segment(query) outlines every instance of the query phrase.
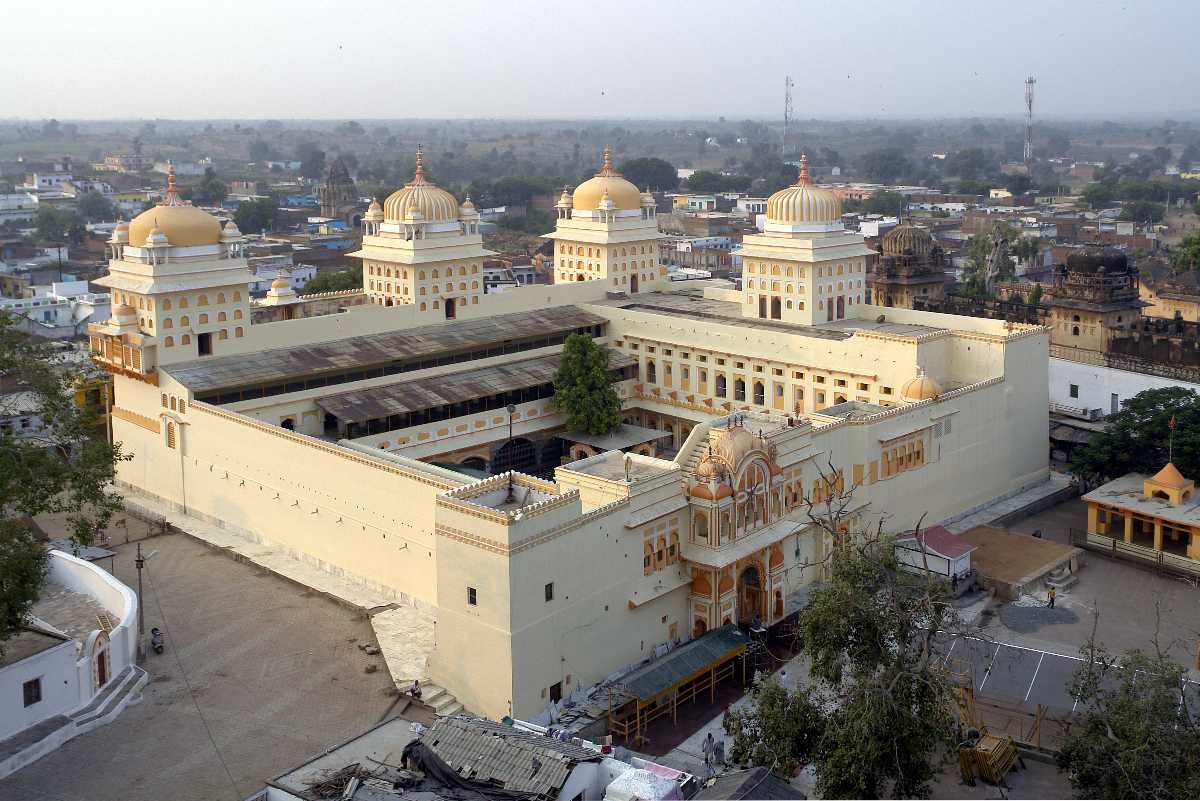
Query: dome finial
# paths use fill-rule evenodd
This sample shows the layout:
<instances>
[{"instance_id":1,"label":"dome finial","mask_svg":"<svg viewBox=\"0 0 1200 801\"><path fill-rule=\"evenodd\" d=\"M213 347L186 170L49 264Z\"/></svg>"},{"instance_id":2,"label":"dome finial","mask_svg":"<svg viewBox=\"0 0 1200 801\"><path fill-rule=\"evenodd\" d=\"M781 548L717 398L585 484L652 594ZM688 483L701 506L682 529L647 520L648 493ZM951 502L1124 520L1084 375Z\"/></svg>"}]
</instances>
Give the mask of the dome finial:
<instances>
[{"instance_id":1,"label":"dome finial","mask_svg":"<svg viewBox=\"0 0 1200 801\"><path fill-rule=\"evenodd\" d=\"M795 186L808 186L810 183L807 154L803 153L800 158L799 171L798 177Z\"/></svg>"},{"instance_id":2,"label":"dome finial","mask_svg":"<svg viewBox=\"0 0 1200 801\"><path fill-rule=\"evenodd\" d=\"M167 181L167 189L163 200L159 205L170 206L178 206L183 205L178 195L176 180L176 173L172 162L168 160Z\"/></svg>"},{"instance_id":3,"label":"dome finial","mask_svg":"<svg viewBox=\"0 0 1200 801\"><path fill-rule=\"evenodd\" d=\"M423 167L423 150L422 146L419 142L416 149L415 162L415 171L412 185L426 183Z\"/></svg>"},{"instance_id":4,"label":"dome finial","mask_svg":"<svg viewBox=\"0 0 1200 801\"><path fill-rule=\"evenodd\" d=\"M601 169L596 175L602 177L613 177L621 175L614 168L611 155L611 148L606 145L603 150L602 165Z\"/></svg>"}]
</instances>

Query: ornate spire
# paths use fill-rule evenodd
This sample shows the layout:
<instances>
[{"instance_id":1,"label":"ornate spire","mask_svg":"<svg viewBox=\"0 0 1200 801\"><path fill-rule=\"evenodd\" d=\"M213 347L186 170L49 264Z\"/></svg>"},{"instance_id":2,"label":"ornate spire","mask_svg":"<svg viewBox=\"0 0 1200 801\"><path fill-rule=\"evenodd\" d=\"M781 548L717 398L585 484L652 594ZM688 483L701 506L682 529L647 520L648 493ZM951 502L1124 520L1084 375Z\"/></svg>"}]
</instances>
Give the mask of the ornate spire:
<instances>
[{"instance_id":1,"label":"ornate spire","mask_svg":"<svg viewBox=\"0 0 1200 801\"><path fill-rule=\"evenodd\" d=\"M425 177L423 167L423 149L421 144L417 144L415 159L415 171L413 179L409 184L411 186L416 185L427 184Z\"/></svg>"},{"instance_id":2,"label":"ornate spire","mask_svg":"<svg viewBox=\"0 0 1200 801\"><path fill-rule=\"evenodd\" d=\"M620 173L616 171L613 165L611 155L611 151L610 147L606 145L603 151L602 165L600 171L595 175L598 177L619 177Z\"/></svg>"},{"instance_id":3,"label":"ornate spire","mask_svg":"<svg viewBox=\"0 0 1200 801\"><path fill-rule=\"evenodd\" d=\"M178 194L176 183L176 175L174 165L169 160L168 164L167 181L167 189L163 199L159 205L168 206L180 206L184 205Z\"/></svg>"},{"instance_id":4,"label":"ornate spire","mask_svg":"<svg viewBox=\"0 0 1200 801\"><path fill-rule=\"evenodd\" d=\"M808 163L807 154L805 153L801 155L798 178L794 185L799 186L808 186L810 183L810 179L808 169Z\"/></svg>"}]
</instances>

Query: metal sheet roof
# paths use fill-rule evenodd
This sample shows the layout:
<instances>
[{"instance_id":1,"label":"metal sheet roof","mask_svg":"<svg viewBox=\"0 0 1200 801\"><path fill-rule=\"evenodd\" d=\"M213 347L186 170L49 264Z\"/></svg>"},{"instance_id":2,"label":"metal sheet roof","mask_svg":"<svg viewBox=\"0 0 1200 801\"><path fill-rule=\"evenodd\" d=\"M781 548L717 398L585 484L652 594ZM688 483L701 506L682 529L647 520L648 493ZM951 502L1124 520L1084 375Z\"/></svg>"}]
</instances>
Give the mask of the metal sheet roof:
<instances>
[{"instance_id":1,"label":"metal sheet roof","mask_svg":"<svg viewBox=\"0 0 1200 801\"><path fill-rule=\"evenodd\" d=\"M327 372L388 365L394 362L436 357L498 345L506 341L531 339L604 323L604 318L575 306L563 306L469 320L453 321L387 333L358 336L321 343L273 349L256 353L204 358L163 368L170 375L197 393L251 385L268 385Z\"/></svg>"},{"instance_id":2,"label":"metal sheet roof","mask_svg":"<svg viewBox=\"0 0 1200 801\"><path fill-rule=\"evenodd\" d=\"M599 761L603 758L599 752L483 719L443 718L434 723L421 737L421 741L464 778L484 783L493 783L507 790L525 792L544 798L554 798L565 783L575 765L585 761Z\"/></svg>"},{"instance_id":3,"label":"metal sheet roof","mask_svg":"<svg viewBox=\"0 0 1200 801\"><path fill-rule=\"evenodd\" d=\"M730 624L711 631L675 649L666 655L624 677L621 682L628 694L644 701L652 698L712 664L730 656L748 645L748 638L736 625Z\"/></svg>"},{"instance_id":4,"label":"metal sheet roof","mask_svg":"<svg viewBox=\"0 0 1200 801\"><path fill-rule=\"evenodd\" d=\"M321 398L315 401L320 408L346 422L360 422L492 396L510 391L539 386L552 381L560 363L560 356L555 354L511 363L412 380L379 387L373 387ZM637 363L636 357L609 351L609 367L614 370Z\"/></svg>"}]
</instances>

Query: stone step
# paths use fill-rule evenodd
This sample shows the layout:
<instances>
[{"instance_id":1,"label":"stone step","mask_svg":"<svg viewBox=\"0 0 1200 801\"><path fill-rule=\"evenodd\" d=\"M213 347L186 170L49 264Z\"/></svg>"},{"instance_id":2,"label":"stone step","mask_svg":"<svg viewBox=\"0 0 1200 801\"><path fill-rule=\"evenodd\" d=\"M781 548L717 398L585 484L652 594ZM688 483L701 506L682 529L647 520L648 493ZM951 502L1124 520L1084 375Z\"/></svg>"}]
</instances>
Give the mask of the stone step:
<instances>
[{"instance_id":1,"label":"stone step","mask_svg":"<svg viewBox=\"0 0 1200 801\"><path fill-rule=\"evenodd\" d=\"M422 695L421 702L428 705L433 705L436 700L443 696L448 695L448 692L443 688L434 684L421 684Z\"/></svg>"},{"instance_id":2,"label":"stone step","mask_svg":"<svg viewBox=\"0 0 1200 801\"><path fill-rule=\"evenodd\" d=\"M454 696L448 693L443 693L434 702L424 701L426 705L431 706L438 715L443 715L450 714L444 711L455 706L461 707Z\"/></svg>"},{"instance_id":3,"label":"stone step","mask_svg":"<svg viewBox=\"0 0 1200 801\"><path fill-rule=\"evenodd\" d=\"M458 714L463 711L464 707L461 703L455 702L444 708L435 710L438 717L449 717Z\"/></svg>"},{"instance_id":4,"label":"stone step","mask_svg":"<svg viewBox=\"0 0 1200 801\"><path fill-rule=\"evenodd\" d=\"M140 690L140 686L144 677L148 677L144 670L136 666L127 667L122 680L99 706L95 707L89 706L89 710L72 715L76 727L83 727L109 714L116 708L128 697Z\"/></svg>"},{"instance_id":5,"label":"stone step","mask_svg":"<svg viewBox=\"0 0 1200 801\"><path fill-rule=\"evenodd\" d=\"M1046 579L1046 583L1051 586L1060 591L1065 591L1078 582L1078 577L1072 573L1062 577L1051 576Z\"/></svg>"}]
</instances>

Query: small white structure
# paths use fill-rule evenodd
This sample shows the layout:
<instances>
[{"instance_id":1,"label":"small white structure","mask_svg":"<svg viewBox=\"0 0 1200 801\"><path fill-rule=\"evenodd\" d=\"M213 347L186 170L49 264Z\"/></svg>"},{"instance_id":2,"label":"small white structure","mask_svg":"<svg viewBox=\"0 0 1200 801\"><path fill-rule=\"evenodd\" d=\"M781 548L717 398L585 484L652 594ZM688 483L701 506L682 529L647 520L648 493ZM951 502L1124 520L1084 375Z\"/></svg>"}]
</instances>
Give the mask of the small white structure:
<instances>
[{"instance_id":1,"label":"small white structure","mask_svg":"<svg viewBox=\"0 0 1200 801\"><path fill-rule=\"evenodd\" d=\"M23 732L29 732L28 742L0 752L0 779L29 764L76 736L111 721L129 704L137 701L148 675L136 665L138 600L131 589L94 564L55 549L49 553L47 582L27 628L6 643L4 658L0 658L0 742Z\"/></svg>"},{"instance_id":2,"label":"small white structure","mask_svg":"<svg viewBox=\"0 0 1200 801\"><path fill-rule=\"evenodd\" d=\"M963 540L942 526L935 526L915 532L910 532L897 538L895 545L897 558L901 565L922 573L926 567L933 573L947 578L966 576L971 569L971 553L978 547Z\"/></svg>"}]
</instances>

